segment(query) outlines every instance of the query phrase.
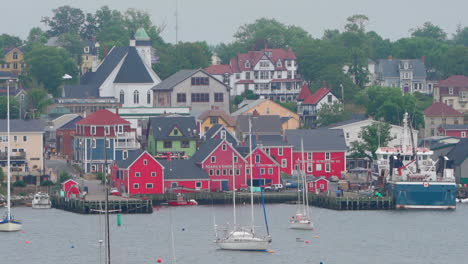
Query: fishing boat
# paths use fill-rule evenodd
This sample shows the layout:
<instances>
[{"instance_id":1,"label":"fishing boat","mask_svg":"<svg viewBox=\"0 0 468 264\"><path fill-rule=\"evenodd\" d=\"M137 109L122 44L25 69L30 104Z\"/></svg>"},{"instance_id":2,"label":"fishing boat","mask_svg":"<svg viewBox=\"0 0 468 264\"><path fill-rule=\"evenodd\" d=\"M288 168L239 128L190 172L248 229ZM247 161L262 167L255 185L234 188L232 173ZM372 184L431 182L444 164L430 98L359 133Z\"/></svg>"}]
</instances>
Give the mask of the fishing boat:
<instances>
[{"instance_id":1,"label":"fishing boat","mask_svg":"<svg viewBox=\"0 0 468 264\"><path fill-rule=\"evenodd\" d=\"M439 159L435 161L430 157L435 153L427 148L416 148L414 142L411 124L408 117L408 113L405 113L403 121L402 141L400 146L395 148L385 147L379 147L376 152L377 158L374 165L377 174L380 179L385 179L387 188L393 196L395 207L398 209L456 209L456 195L457 191L453 169L446 168L446 158Z\"/></svg>"},{"instance_id":2,"label":"fishing boat","mask_svg":"<svg viewBox=\"0 0 468 264\"><path fill-rule=\"evenodd\" d=\"M176 200L170 200L166 203L170 206L189 206L198 205L198 203L197 201L193 199L185 200L185 197L180 193L178 193L176 197Z\"/></svg>"},{"instance_id":3,"label":"fishing boat","mask_svg":"<svg viewBox=\"0 0 468 264\"><path fill-rule=\"evenodd\" d=\"M12 232L13 231L20 231L22 228L22 224L20 220L14 218L11 213L11 180L10 157L11 146L10 141L11 141L10 134L10 109L9 96L7 96L7 203L6 208L7 206L7 212L4 218L0 220L0 231ZM7 94L9 94L9 83L7 80Z\"/></svg>"},{"instance_id":4,"label":"fishing boat","mask_svg":"<svg viewBox=\"0 0 468 264\"><path fill-rule=\"evenodd\" d=\"M51 207L51 203L49 195L46 193L39 192L35 194L32 201L32 208L35 209L50 209Z\"/></svg>"},{"instance_id":5,"label":"fishing boat","mask_svg":"<svg viewBox=\"0 0 468 264\"><path fill-rule=\"evenodd\" d=\"M301 140L301 151L302 161L301 170L298 174L298 183L303 183L298 185L298 206L296 214L290 218L289 223L289 228L293 229L308 230L313 230L314 226L312 221L310 219L307 184L305 171L304 168L304 164L305 158L304 160L303 140ZM302 184L302 188L300 187Z\"/></svg>"},{"instance_id":6,"label":"fishing boat","mask_svg":"<svg viewBox=\"0 0 468 264\"><path fill-rule=\"evenodd\" d=\"M235 176L233 172L233 224L232 226L227 226L223 231L222 236L218 236L215 224L216 242L220 249L228 250L247 251L267 251L272 240L269 234L268 224L267 221L263 195L263 191L261 192L262 196L262 203L264 211L265 222L267 231L267 236L263 237L257 235L255 231L254 222L253 186L253 172L252 168L250 172L250 186L251 208L251 226L237 226L236 207L236 199ZM249 143L249 153L252 153L252 149L253 133L251 133ZM251 121L249 118L249 128L252 132ZM234 155L232 159L233 163L233 171L235 166L234 159ZM250 158L250 167L253 168L252 163L252 158Z\"/></svg>"}]
</instances>

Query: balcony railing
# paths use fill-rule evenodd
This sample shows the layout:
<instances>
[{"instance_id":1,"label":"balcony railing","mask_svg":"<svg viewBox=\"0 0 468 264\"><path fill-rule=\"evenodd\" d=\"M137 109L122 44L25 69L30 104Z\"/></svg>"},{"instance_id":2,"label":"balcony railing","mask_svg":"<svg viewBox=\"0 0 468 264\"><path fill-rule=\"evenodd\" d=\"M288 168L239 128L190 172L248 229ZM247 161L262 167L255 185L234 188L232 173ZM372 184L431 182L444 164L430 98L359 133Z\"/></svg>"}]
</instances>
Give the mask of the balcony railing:
<instances>
[{"instance_id":1,"label":"balcony railing","mask_svg":"<svg viewBox=\"0 0 468 264\"><path fill-rule=\"evenodd\" d=\"M116 142L115 144L115 148L140 148L140 143L138 142L132 141L128 141L130 142Z\"/></svg>"},{"instance_id":2,"label":"balcony railing","mask_svg":"<svg viewBox=\"0 0 468 264\"><path fill-rule=\"evenodd\" d=\"M10 160L12 161L21 160L25 160L26 158L26 153L24 152L19 152L15 153L11 153L10 156ZM0 152L0 160L7 160L7 153L3 152Z\"/></svg>"}]
</instances>

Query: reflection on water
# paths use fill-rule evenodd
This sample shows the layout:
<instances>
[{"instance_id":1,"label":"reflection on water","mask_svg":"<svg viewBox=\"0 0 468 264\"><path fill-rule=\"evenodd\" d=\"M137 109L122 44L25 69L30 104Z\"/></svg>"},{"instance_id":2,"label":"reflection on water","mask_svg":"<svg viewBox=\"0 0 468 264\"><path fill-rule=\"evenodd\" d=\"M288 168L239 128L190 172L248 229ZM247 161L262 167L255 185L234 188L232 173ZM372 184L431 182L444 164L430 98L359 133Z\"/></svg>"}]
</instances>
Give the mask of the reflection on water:
<instances>
[{"instance_id":1,"label":"reflection on water","mask_svg":"<svg viewBox=\"0 0 468 264\"><path fill-rule=\"evenodd\" d=\"M346 264L359 263L465 263L468 245L468 232L466 226L468 215L468 205L462 204L454 211L355 211L341 212L316 208L311 209L316 231L288 230L288 219L295 211L295 205L268 205L269 220L273 241L270 247L275 253L241 252L233 252L218 250L213 242L214 238L214 220L219 226L232 220L232 208L228 206L204 206L169 208L165 207L157 208L152 215L122 215L122 226L118 227L115 214L111 216L111 231L112 259L114 264L141 263L156 263L156 258L162 258L164 263L171 263L170 216L169 210L172 210L177 263L205 264L230 263L321 263L342 263ZM57 210L34 210L30 208L14 208L15 215L23 221L23 232L15 233L0 233L0 255L10 263L21 264L68 263L66 264L99 263L99 251L104 249L100 247L98 241L103 239L104 218L94 215L80 215ZM250 206L239 206L238 217L240 222L248 223L250 219ZM263 226L263 217L259 206L256 211L256 224ZM4 214L5 209L0 209L0 215Z\"/></svg>"}]
</instances>

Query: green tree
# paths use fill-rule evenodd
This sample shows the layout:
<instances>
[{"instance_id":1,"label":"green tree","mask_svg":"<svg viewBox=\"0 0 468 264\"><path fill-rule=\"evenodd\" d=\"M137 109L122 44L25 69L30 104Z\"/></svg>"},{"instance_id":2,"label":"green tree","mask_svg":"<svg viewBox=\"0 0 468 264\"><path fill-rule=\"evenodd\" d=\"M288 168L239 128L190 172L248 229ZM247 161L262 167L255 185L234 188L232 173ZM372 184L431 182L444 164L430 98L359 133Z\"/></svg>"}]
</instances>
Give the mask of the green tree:
<instances>
[{"instance_id":1,"label":"green tree","mask_svg":"<svg viewBox=\"0 0 468 264\"><path fill-rule=\"evenodd\" d=\"M87 13L85 17L85 21L80 33L81 38L85 39L86 40L90 40L96 37L98 29L97 20L97 19L95 15L91 13Z\"/></svg>"},{"instance_id":2,"label":"green tree","mask_svg":"<svg viewBox=\"0 0 468 264\"><path fill-rule=\"evenodd\" d=\"M365 15L361 14L356 14L347 18L347 22L348 22L345 26L345 30L348 32L365 32L365 28L368 22L369 22L369 18Z\"/></svg>"},{"instance_id":3,"label":"green tree","mask_svg":"<svg viewBox=\"0 0 468 264\"><path fill-rule=\"evenodd\" d=\"M68 74L72 76L77 76L78 70L76 63L65 49L52 47L48 47L44 46L35 48L26 54L26 61L29 72L32 78L36 79L39 83L44 86L49 93L56 97L61 95L60 85L62 84L62 78L64 74Z\"/></svg>"},{"instance_id":4,"label":"green tree","mask_svg":"<svg viewBox=\"0 0 468 264\"><path fill-rule=\"evenodd\" d=\"M350 113L345 111L344 112L343 105L340 103L336 102L332 104L326 104L322 105L320 109L317 113L317 121L316 121L319 126L325 126L346 120L350 117Z\"/></svg>"},{"instance_id":5,"label":"green tree","mask_svg":"<svg viewBox=\"0 0 468 264\"><path fill-rule=\"evenodd\" d=\"M376 122L369 126L362 128L360 133L361 135L362 142L357 141L351 142L351 150L352 156L357 157L367 157L372 160L376 160L376 155L375 153L379 146L387 146L389 141L391 141L393 138L390 131L391 127L390 124L382 122Z\"/></svg>"},{"instance_id":6,"label":"green tree","mask_svg":"<svg viewBox=\"0 0 468 264\"><path fill-rule=\"evenodd\" d=\"M76 34L75 34L66 33L59 36L58 41L64 49L68 51L68 52L76 62L78 64L76 65L81 65L82 61L82 57L84 45L84 43L80 36Z\"/></svg>"},{"instance_id":7,"label":"green tree","mask_svg":"<svg viewBox=\"0 0 468 264\"><path fill-rule=\"evenodd\" d=\"M443 30L443 29L438 26L434 25L430 22L425 22L422 27L416 28L418 29L413 30L412 35L414 37L419 37L432 39L438 41L445 41L447 37L447 35Z\"/></svg>"},{"instance_id":8,"label":"green tree","mask_svg":"<svg viewBox=\"0 0 468 264\"><path fill-rule=\"evenodd\" d=\"M6 34L1 34L0 37L0 50L3 50L4 48L19 47L22 45L22 41L19 37Z\"/></svg>"},{"instance_id":9,"label":"green tree","mask_svg":"<svg viewBox=\"0 0 468 264\"><path fill-rule=\"evenodd\" d=\"M10 118L13 119L18 119L19 117L19 108L20 108L18 100L14 97L10 97ZM7 117L7 97L5 96L1 96L0 99L0 119L6 119Z\"/></svg>"},{"instance_id":10,"label":"green tree","mask_svg":"<svg viewBox=\"0 0 468 264\"><path fill-rule=\"evenodd\" d=\"M5 178L5 172L4 174L3 169L0 168L0 185L1 187Z\"/></svg>"},{"instance_id":11,"label":"green tree","mask_svg":"<svg viewBox=\"0 0 468 264\"><path fill-rule=\"evenodd\" d=\"M46 33L50 36L59 36L66 33L75 34L79 34L81 31L85 21L85 16L82 10L78 8L70 7L72 6L64 5L52 10L54 14L52 18L48 17L43 18L42 21L44 23L50 28Z\"/></svg>"},{"instance_id":12,"label":"green tree","mask_svg":"<svg viewBox=\"0 0 468 264\"><path fill-rule=\"evenodd\" d=\"M34 48L36 46L40 46L44 45L47 41L47 37L46 34L41 28L37 27L33 27L30 31L26 41L25 50L27 52Z\"/></svg>"},{"instance_id":13,"label":"green tree","mask_svg":"<svg viewBox=\"0 0 468 264\"><path fill-rule=\"evenodd\" d=\"M243 97L248 100L257 100L259 97L259 95L254 93L252 90L248 90L244 91L241 95Z\"/></svg>"},{"instance_id":14,"label":"green tree","mask_svg":"<svg viewBox=\"0 0 468 264\"><path fill-rule=\"evenodd\" d=\"M59 175L59 179L57 183L60 184L64 182L69 179L71 179L71 177L66 171L62 171Z\"/></svg>"},{"instance_id":15,"label":"green tree","mask_svg":"<svg viewBox=\"0 0 468 264\"><path fill-rule=\"evenodd\" d=\"M47 93L42 87L38 87L40 88L34 88L28 91L26 99L26 102L27 108L33 115L29 116L32 118L39 118L41 114L45 111L47 106L53 103L51 99L48 98Z\"/></svg>"},{"instance_id":16,"label":"green tree","mask_svg":"<svg viewBox=\"0 0 468 264\"><path fill-rule=\"evenodd\" d=\"M453 37L453 43L456 45L462 45L466 47L468 47L468 27L461 28L461 26L460 25L457 29L456 33Z\"/></svg>"}]
</instances>

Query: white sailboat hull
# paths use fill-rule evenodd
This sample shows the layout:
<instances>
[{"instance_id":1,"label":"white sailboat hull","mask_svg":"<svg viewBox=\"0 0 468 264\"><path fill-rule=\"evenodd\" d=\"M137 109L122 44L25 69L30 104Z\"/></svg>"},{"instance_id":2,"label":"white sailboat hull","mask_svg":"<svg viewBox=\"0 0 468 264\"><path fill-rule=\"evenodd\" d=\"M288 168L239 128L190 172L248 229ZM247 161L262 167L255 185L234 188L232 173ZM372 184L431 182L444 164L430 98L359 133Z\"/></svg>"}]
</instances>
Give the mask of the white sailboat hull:
<instances>
[{"instance_id":1,"label":"white sailboat hull","mask_svg":"<svg viewBox=\"0 0 468 264\"><path fill-rule=\"evenodd\" d=\"M291 229L306 230L313 230L314 228L313 223L309 221L296 221L294 222L290 222L289 228Z\"/></svg>"},{"instance_id":2,"label":"white sailboat hull","mask_svg":"<svg viewBox=\"0 0 468 264\"><path fill-rule=\"evenodd\" d=\"M268 240L260 239L258 238L254 240L231 240L217 241L217 243L221 249L228 250L249 251L264 251L268 250L269 242Z\"/></svg>"},{"instance_id":3,"label":"white sailboat hull","mask_svg":"<svg viewBox=\"0 0 468 264\"><path fill-rule=\"evenodd\" d=\"M32 208L35 209L51 209L51 205L50 203L48 204L32 204Z\"/></svg>"},{"instance_id":4,"label":"white sailboat hull","mask_svg":"<svg viewBox=\"0 0 468 264\"><path fill-rule=\"evenodd\" d=\"M21 224L9 221L7 222L0 222L0 231L3 232L9 232L20 231L22 227L22 225Z\"/></svg>"}]
</instances>

